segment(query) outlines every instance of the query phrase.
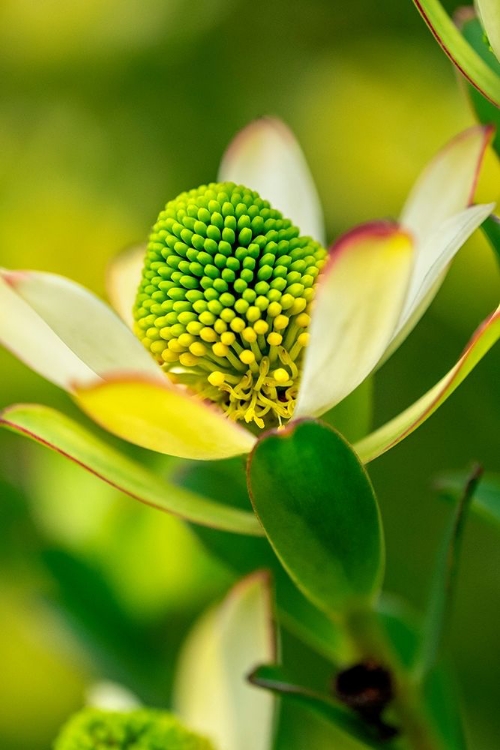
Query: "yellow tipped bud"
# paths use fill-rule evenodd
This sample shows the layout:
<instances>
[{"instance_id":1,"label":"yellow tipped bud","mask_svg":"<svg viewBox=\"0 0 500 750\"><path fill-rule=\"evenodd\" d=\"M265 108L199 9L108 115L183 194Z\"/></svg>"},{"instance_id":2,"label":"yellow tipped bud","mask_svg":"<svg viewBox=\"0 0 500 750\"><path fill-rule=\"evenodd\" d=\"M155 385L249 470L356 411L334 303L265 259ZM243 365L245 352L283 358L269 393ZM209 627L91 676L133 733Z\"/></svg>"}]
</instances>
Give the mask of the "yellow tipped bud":
<instances>
[{"instance_id":1,"label":"yellow tipped bud","mask_svg":"<svg viewBox=\"0 0 500 750\"><path fill-rule=\"evenodd\" d=\"M190 352L194 355L198 357L202 357L206 355L207 351L207 347L202 343L198 341L194 341L189 347Z\"/></svg>"},{"instance_id":2,"label":"yellow tipped bud","mask_svg":"<svg viewBox=\"0 0 500 750\"><path fill-rule=\"evenodd\" d=\"M226 357L229 351L229 350L228 346L227 346L221 342L218 342L212 345L212 351L216 356L221 357Z\"/></svg>"},{"instance_id":3,"label":"yellow tipped bud","mask_svg":"<svg viewBox=\"0 0 500 750\"><path fill-rule=\"evenodd\" d=\"M203 324L198 321L191 321L187 324L186 328L189 334L194 335L192 336L197 336L201 333L199 332L204 328Z\"/></svg>"},{"instance_id":4,"label":"yellow tipped bud","mask_svg":"<svg viewBox=\"0 0 500 750\"><path fill-rule=\"evenodd\" d=\"M307 328L309 325L311 320L310 316L306 313L302 313L297 316L296 321L297 326L303 328Z\"/></svg>"},{"instance_id":5,"label":"yellow tipped bud","mask_svg":"<svg viewBox=\"0 0 500 750\"><path fill-rule=\"evenodd\" d=\"M193 336L188 333L182 333L178 338L178 340L179 344L186 348L186 349L190 347L190 345L196 340Z\"/></svg>"},{"instance_id":6,"label":"yellow tipped bud","mask_svg":"<svg viewBox=\"0 0 500 750\"><path fill-rule=\"evenodd\" d=\"M254 343L257 339L257 334L253 328L248 327L243 330L242 334L241 334L243 339L249 343Z\"/></svg>"},{"instance_id":7,"label":"yellow tipped bud","mask_svg":"<svg viewBox=\"0 0 500 750\"><path fill-rule=\"evenodd\" d=\"M150 348L152 353L157 355L162 353L163 351L167 346L167 342L166 342L162 340L153 341Z\"/></svg>"},{"instance_id":8,"label":"yellow tipped bud","mask_svg":"<svg viewBox=\"0 0 500 750\"><path fill-rule=\"evenodd\" d=\"M263 335L268 332L269 327L268 323L263 320L259 320L254 323L253 328L258 335Z\"/></svg>"},{"instance_id":9,"label":"yellow tipped bud","mask_svg":"<svg viewBox=\"0 0 500 750\"><path fill-rule=\"evenodd\" d=\"M175 352L168 348L166 348L162 353L162 359L167 363L173 363L178 361L179 359L179 354Z\"/></svg>"},{"instance_id":10,"label":"yellow tipped bud","mask_svg":"<svg viewBox=\"0 0 500 750\"><path fill-rule=\"evenodd\" d=\"M290 376L288 372L283 368L278 368L272 372L272 376L275 381L279 384L283 384L290 380Z\"/></svg>"},{"instance_id":11,"label":"yellow tipped bud","mask_svg":"<svg viewBox=\"0 0 500 750\"><path fill-rule=\"evenodd\" d=\"M182 365L189 367L195 366L199 362L199 358L189 352L184 352L179 355L179 360Z\"/></svg>"},{"instance_id":12,"label":"yellow tipped bud","mask_svg":"<svg viewBox=\"0 0 500 750\"><path fill-rule=\"evenodd\" d=\"M245 329L246 325L244 320L238 317L236 317L230 322L230 326L233 331L237 333L240 333Z\"/></svg>"},{"instance_id":13,"label":"yellow tipped bud","mask_svg":"<svg viewBox=\"0 0 500 750\"><path fill-rule=\"evenodd\" d=\"M282 310L282 306L277 302L271 302L268 307L267 312L267 314L271 317L276 317L280 314Z\"/></svg>"},{"instance_id":14,"label":"yellow tipped bud","mask_svg":"<svg viewBox=\"0 0 500 750\"><path fill-rule=\"evenodd\" d=\"M255 356L252 351L248 350L244 350L240 353L239 357L241 361L245 364L250 365L255 362Z\"/></svg>"},{"instance_id":15,"label":"yellow tipped bud","mask_svg":"<svg viewBox=\"0 0 500 750\"><path fill-rule=\"evenodd\" d=\"M304 347L308 345L309 343L310 338L310 334L307 332L303 332L298 336L297 341L300 345Z\"/></svg>"},{"instance_id":16,"label":"yellow tipped bud","mask_svg":"<svg viewBox=\"0 0 500 750\"><path fill-rule=\"evenodd\" d=\"M214 371L208 375L208 382L215 387L219 387L224 384L225 380L225 374L219 371Z\"/></svg>"},{"instance_id":17,"label":"yellow tipped bud","mask_svg":"<svg viewBox=\"0 0 500 750\"><path fill-rule=\"evenodd\" d=\"M274 322L274 326L275 330L283 330L287 327L289 322L289 318L287 316L279 314L275 319Z\"/></svg>"},{"instance_id":18,"label":"yellow tipped bud","mask_svg":"<svg viewBox=\"0 0 500 750\"><path fill-rule=\"evenodd\" d=\"M236 337L234 333L229 331L222 334L221 335L221 342L227 346L231 346L234 342Z\"/></svg>"},{"instance_id":19,"label":"yellow tipped bud","mask_svg":"<svg viewBox=\"0 0 500 750\"><path fill-rule=\"evenodd\" d=\"M219 334L221 334L228 330L226 329L228 328L227 323L223 320L219 318L219 319L215 321L214 326L214 330Z\"/></svg>"},{"instance_id":20,"label":"yellow tipped bud","mask_svg":"<svg viewBox=\"0 0 500 750\"><path fill-rule=\"evenodd\" d=\"M179 343L178 339L171 339L168 343L168 347L171 351L175 352L180 353L185 351L185 347L184 347Z\"/></svg>"},{"instance_id":21,"label":"yellow tipped bud","mask_svg":"<svg viewBox=\"0 0 500 750\"><path fill-rule=\"evenodd\" d=\"M200 332L200 334L199 334L203 341L211 343L217 340L217 335L213 329L208 327L204 327Z\"/></svg>"},{"instance_id":22,"label":"yellow tipped bud","mask_svg":"<svg viewBox=\"0 0 500 750\"><path fill-rule=\"evenodd\" d=\"M269 334L267 338L267 342L272 346L279 346L282 342L283 338L280 333L275 332L273 332Z\"/></svg>"},{"instance_id":23,"label":"yellow tipped bud","mask_svg":"<svg viewBox=\"0 0 500 750\"><path fill-rule=\"evenodd\" d=\"M300 298L295 299L294 303L292 307L291 312L292 315L296 315L300 313L306 309L307 305L307 300L304 298L298 297Z\"/></svg>"}]
</instances>

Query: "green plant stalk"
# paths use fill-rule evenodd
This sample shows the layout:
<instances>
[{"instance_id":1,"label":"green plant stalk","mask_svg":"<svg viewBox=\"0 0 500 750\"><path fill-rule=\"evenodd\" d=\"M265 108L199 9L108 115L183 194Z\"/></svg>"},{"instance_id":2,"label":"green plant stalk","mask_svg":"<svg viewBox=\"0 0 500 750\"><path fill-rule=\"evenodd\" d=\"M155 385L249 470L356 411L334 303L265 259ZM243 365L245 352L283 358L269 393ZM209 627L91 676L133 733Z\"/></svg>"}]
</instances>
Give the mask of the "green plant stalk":
<instances>
[{"instance_id":1,"label":"green plant stalk","mask_svg":"<svg viewBox=\"0 0 500 750\"><path fill-rule=\"evenodd\" d=\"M394 695L391 707L398 721L402 739L411 750L443 750L443 747L428 719L427 712L423 704L420 691L408 672L403 667L387 639L375 610L367 608L353 610L344 617L343 626L354 646L360 660L372 659L386 668L390 673L393 681Z\"/></svg>"}]
</instances>

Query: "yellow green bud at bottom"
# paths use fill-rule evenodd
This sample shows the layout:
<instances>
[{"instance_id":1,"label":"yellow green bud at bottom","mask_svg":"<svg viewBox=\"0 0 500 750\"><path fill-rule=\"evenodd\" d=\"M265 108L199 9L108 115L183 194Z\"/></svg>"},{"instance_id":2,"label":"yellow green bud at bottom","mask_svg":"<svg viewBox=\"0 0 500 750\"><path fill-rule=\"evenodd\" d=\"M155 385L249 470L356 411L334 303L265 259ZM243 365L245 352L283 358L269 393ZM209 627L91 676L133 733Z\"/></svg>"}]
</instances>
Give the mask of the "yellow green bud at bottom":
<instances>
[{"instance_id":1,"label":"yellow green bud at bottom","mask_svg":"<svg viewBox=\"0 0 500 750\"><path fill-rule=\"evenodd\" d=\"M112 712L87 707L72 717L62 729L54 745L54 750L214 750L213 746L208 740L193 733L187 729L171 714L151 709L142 709L125 712Z\"/></svg>"},{"instance_id":2,"label":"yellow green bud at bottom","mask_svg":"<svg viewBox=\"0 0 500 750\"><path fill-rule=\"evenodd\" d=\"M134 311L136 333L160 365L174 381L189 387L202 398L217 403L230 419L253 422L260 428L272 426L292 417L297 394L303 352L308 342L309 313L317 279L328 252L310 237L302 237L297 227L255 192L232 183L214 183L182 194L166 205L152 231Z\"/></svg>"}]
</instances>

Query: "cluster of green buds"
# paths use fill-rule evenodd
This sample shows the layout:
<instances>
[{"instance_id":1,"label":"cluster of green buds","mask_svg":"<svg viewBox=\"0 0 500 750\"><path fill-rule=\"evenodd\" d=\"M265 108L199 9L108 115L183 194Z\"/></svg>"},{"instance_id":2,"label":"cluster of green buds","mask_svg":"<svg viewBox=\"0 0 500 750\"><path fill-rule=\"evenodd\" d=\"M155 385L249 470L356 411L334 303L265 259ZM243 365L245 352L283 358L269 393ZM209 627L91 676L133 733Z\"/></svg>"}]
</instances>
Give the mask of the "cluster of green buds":
<instances>
[{"instance_id":1,"label":"cluster of green buds","mask_svg":"<svg viewBox=\"0 0 500 750\"><path fill-rule=\"evenodd\" d=\"M255 192L233 183L213 183L181 194L161 212L150 236L142 278L134 309L136 335L174 381L188 386L202 398L217 403L229 418L254 423L260 428L276 425L291 418L295 406L303 352L308 342L311 304L317 279L328 253L316 240L300 235L299 229Z\"/></svg>"},{"instance_id":2,"label":"cluster of green buds","mask_svg":"<svg viewBox=\"0 0 500 750\"><path fill-rule=\"evenodd\" d=\"M86 708L72 717L62 729L53 750L213 750L213 745L206 739L195 734L183 726L175 716L165 712L149 709L141 709L125 712L114 712L93 708Z\"/></svg>"}]
</instances>

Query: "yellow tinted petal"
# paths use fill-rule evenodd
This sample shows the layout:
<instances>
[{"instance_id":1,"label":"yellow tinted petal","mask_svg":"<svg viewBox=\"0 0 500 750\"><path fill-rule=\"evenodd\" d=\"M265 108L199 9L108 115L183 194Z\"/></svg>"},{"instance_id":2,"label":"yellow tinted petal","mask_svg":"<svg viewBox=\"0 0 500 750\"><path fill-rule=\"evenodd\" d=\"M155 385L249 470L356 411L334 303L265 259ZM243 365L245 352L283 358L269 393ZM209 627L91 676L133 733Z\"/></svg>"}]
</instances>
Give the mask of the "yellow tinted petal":
<instances>
[{"instance_id":1,"label":"yellow tinted petal","mask_svg":"<svg viewBox=\"0 0 500 750\"><path fill-rule=\"evenodd\" d=\"M222 411L200 400L179 387L159 383L146 379L117 377L88 388L75 388L75 396L82 409L102 427L128 441L157 452L193 459L221 459L250 452L256 439L249 431L224 417Z\"/></svg>"}]
</instances>

